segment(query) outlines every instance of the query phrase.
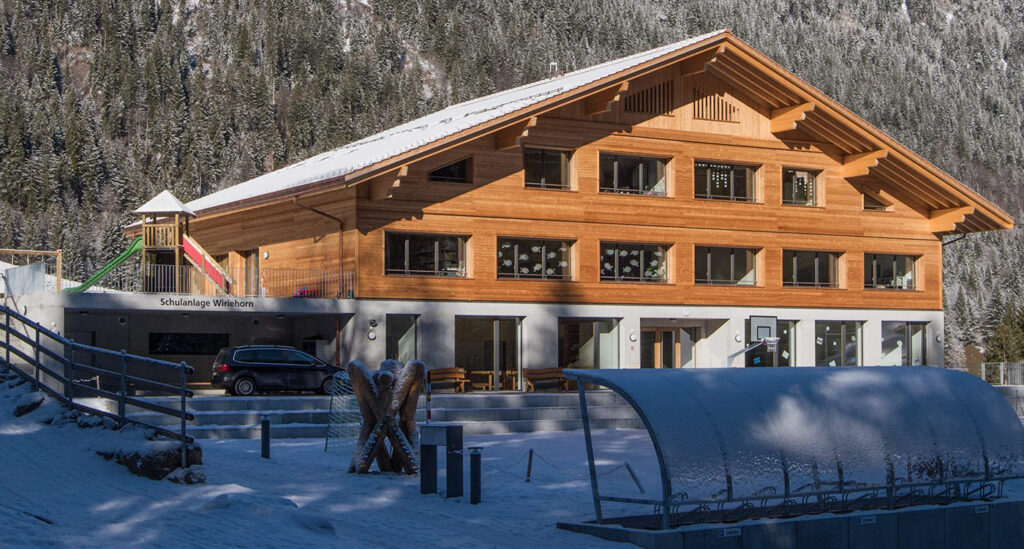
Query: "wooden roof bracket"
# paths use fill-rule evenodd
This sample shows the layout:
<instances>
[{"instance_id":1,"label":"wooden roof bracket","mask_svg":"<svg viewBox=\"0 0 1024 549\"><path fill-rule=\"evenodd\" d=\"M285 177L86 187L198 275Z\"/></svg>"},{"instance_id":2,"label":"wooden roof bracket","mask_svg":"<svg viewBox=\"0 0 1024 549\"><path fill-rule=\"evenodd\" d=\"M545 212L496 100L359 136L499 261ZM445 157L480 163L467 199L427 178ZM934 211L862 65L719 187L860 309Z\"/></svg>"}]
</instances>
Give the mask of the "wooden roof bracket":
<instances>
[{"instance_id":1,"label":"wooden roof bracket","mask_svg":"<svg viewBox=\"0 0 1024 549\"><path fill-rule=\"evenodd\" d=\"M726 46L723 44L711 50L704 52L683 61L680 77L684 78L705 72L707 68L708 63L712 62L718 56L726 51Z\"/></svg>"},{"instance_id":2,"label":"wooden roof bracket","mask_svg":"<svg viewBox=\"0 0 1024 549\"><path fill-rule=\"evenodd\" d=\"M842 176L846 178L861 177L869 175L871 168L877 167L880 160L887 158L888 154L888 150L878 150L865 153L843 156Z\"/></svg>"},{"instance_id":3,"label":"wooden roof bracket","mask_svg":"<svg viewBox=\"0 0 1024 549\"><path fill-rule=\"evenodd\" d=\"M591 116L610 111L615 103L621 100L622 96L629 89L629 82L625 81L619 84L600 91L584 99L584 110L585 114Z\"/></svg>"},{"instance_id":4,"label":"wooden roof bracket","mask_svg":"<svg viewBox=\"0 0 1024 549\"><path fill-rule=\"evenodd\" d=\"M400 187L401 180L408 176L408 166L402 166L397 170L392 171L372 180L370 187L370 199L373 201L383 200L392 197L396 189Z\"/></svg>"},{"instance_id":5,"label":"wooden roof bracket","mask_svg":"<svg viewBox=\"0 0 1024 549\"><path fill-rule=\"evenodd\" d=\"M805 120L808 113L812 112L815 108L815 104L810 102L800 104L771 110L771 116L770 131L773 133L781 133L797 129L798 122Z\"/></svg>"},{"instance_id":6,"label":"wooden roof bracket","mask_svg":"<svg viewBox=\"0 0 1024 549\"><path fill-rule=\"evenodd\" d=\"M528 136L531 129L535 128L538 122L538 117L534 116L520 121L514 124L496 132L494 137L496 150L503 150L521 146L522 140Z\"/></svg>"},{"instance_id":7,"label":"wooden roof bracket","mask_svg":"<svg viewBox=\"0 0 1024 549\"><path fill-rule=\"evenodd\" d=\"M951 232L955 230L957 224L964 222L967 216L975 213L975 207L971 206L961 207L937 210L932 210L929 217L930 221L930 232L937 233L942 233Z\"/></svg>"}]
</instances>

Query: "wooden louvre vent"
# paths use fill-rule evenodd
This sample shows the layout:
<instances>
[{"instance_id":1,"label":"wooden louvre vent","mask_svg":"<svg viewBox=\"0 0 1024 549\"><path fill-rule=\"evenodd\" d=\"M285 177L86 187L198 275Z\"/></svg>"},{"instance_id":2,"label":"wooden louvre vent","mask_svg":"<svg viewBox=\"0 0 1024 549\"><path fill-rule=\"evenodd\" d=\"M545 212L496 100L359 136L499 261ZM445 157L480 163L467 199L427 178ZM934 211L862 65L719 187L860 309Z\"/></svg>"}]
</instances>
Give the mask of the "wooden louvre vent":
<instances>
[{"instance_id":1,"label":"wooden louvre vent","mask_svg":"<svg viewBox=\"0 0 1024 549\"><path fill-rule=\"evenodd\" d=\"M692 102L694 110L694 119L728 122L738 122L737 118L738 108L732 105L724 96L721 92L712 92L695 85L692 89Z\"/></svg>"},{"instance_id":2,"label":"wooden louvre vent","mask_svg":"<svg viewBox=\"0 0 1024 549\"><path fill-rule=\"evenodd\" d=\"M661 115L670 113L672 106L674 85L672 80L668 80L655 85L625 97L624 110L630 112Z\"/></svg>"}]
</instances>

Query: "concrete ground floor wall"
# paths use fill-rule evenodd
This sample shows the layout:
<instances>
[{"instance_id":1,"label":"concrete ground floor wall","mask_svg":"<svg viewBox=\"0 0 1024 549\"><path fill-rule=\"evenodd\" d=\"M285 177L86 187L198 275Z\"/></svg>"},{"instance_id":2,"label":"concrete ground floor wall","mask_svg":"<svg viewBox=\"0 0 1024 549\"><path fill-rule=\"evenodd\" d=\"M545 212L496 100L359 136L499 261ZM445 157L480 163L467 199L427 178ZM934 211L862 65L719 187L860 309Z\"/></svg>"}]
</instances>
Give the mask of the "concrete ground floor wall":
<instances>
[{"instance_id":1,"label":"concrete ground floor wall","mask_svg":"<svg viewBox=\"0 0 1024 549\"><path fill-rule=\"evenodd\" d=\"M816 322L858 322L860 327L857 335L861 365L882 364L882 322L911 322L924 324L927 364L941 366L943 362L943 311L913 310L676 306L373 300L280 299L101 293L65 294L42 293L18 297L17 305L32 318L65 334L95 333L95 345L113 349L125 349L132 353L149 354L152 333L227 334L229 345L259 343L311 345L322 358L343 363L354 358L375 366L399 346L433 368L455 366L465 353L456 351L456 317L506 320L515 327L517 368L545 368L559 366L559 324L567 319L590 319L605 322L599 349L591 351L615 359L590 366L640 368L642 333L653 327L696 328L691 365L698 367L743 367L744 356L729 357L747 345L747 321L752 316L770 316L793 322L791 365L814 366L820 339L816 331ZM399 322L389 322L389 316L412 318L416 336L404 339L387 333L389 326L409 327ZM213 356L180 354L158 357L204 366Z\"/></svg>"}]
</instances>

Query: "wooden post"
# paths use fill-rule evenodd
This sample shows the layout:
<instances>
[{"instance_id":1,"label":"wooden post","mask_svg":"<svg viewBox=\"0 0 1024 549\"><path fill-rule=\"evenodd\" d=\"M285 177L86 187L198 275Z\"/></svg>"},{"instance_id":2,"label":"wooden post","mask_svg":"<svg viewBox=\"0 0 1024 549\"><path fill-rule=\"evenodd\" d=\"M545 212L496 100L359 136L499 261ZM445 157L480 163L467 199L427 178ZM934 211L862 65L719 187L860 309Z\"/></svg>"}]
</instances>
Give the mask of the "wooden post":
<instances>
[{"instance_id":1,"label":"wooden post","mask_svg":"<svg viewBox=\"0 0 1024 549\"><path fill-rule=\"evenodd\" d=\"M56 262L56 289L57 293L62 293L63 264L62 249L57 249Z\"/></svg>"},{"instance_id":2,"label":"wooden post","mask_svg":"<svg viewBox=\"0 0 1024 549\"><path fill-rule=\"evenodd\" d=\"M174 219L174 236L175 264L175 272L174 283L175 293L180 293L181 267L181 238L179 220L179 214L175 212Z\"/></svg>"},{"instance_id":3,"label":"wooden post","mask_svg":"<svg viewBox=\"0 0 1024 549\"><path fill-rule=\"evenodd\" d=\"M143 293L147 291L146 283L147 279L146 264L146 258L149 244L146 237L146 216L142 215L143 248L141 256L141 275L140 288Z\"/></svg>"}]
</instances>

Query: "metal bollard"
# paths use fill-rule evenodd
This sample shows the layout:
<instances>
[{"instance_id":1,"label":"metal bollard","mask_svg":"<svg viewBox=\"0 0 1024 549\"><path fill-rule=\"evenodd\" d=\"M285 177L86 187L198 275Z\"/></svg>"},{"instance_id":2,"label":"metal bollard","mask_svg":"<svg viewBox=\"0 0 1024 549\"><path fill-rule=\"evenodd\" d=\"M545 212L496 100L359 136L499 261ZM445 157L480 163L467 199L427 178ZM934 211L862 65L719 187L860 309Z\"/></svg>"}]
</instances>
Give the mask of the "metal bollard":
<instances>
[{"instance_id":1,"label":"metal bollard","mask_svg":"<svg viewBox=\"0 0 1024 549\"><path fill-rule=\"evenodd\" d=\"M265 459L270 459L270 420L268 416L262 416L261 421L261 457Z\"/></svg>"},{"instance_id":2,"label":"metal bollard","mask_svg":"<svg viewBox=\"0 0 1024 549\"><path fill-rule=\"evenodd\" d=\"M533 457L534 453L533 449L529 449L529 454L527 466L526 477L526 482L529 483L531 478L532 472Z\"/></svg>"},{"instance_id":3,"label":"metal bollard","mask_svg":"<svg viewBox=\"0 0 1024 549\"><path fill-rule=\"evenodd\" d=\"M481 453L482 447L470 447L470 504L478 504L481 500L481 462L482 458Z\"/></svg>"}]
</instances>

